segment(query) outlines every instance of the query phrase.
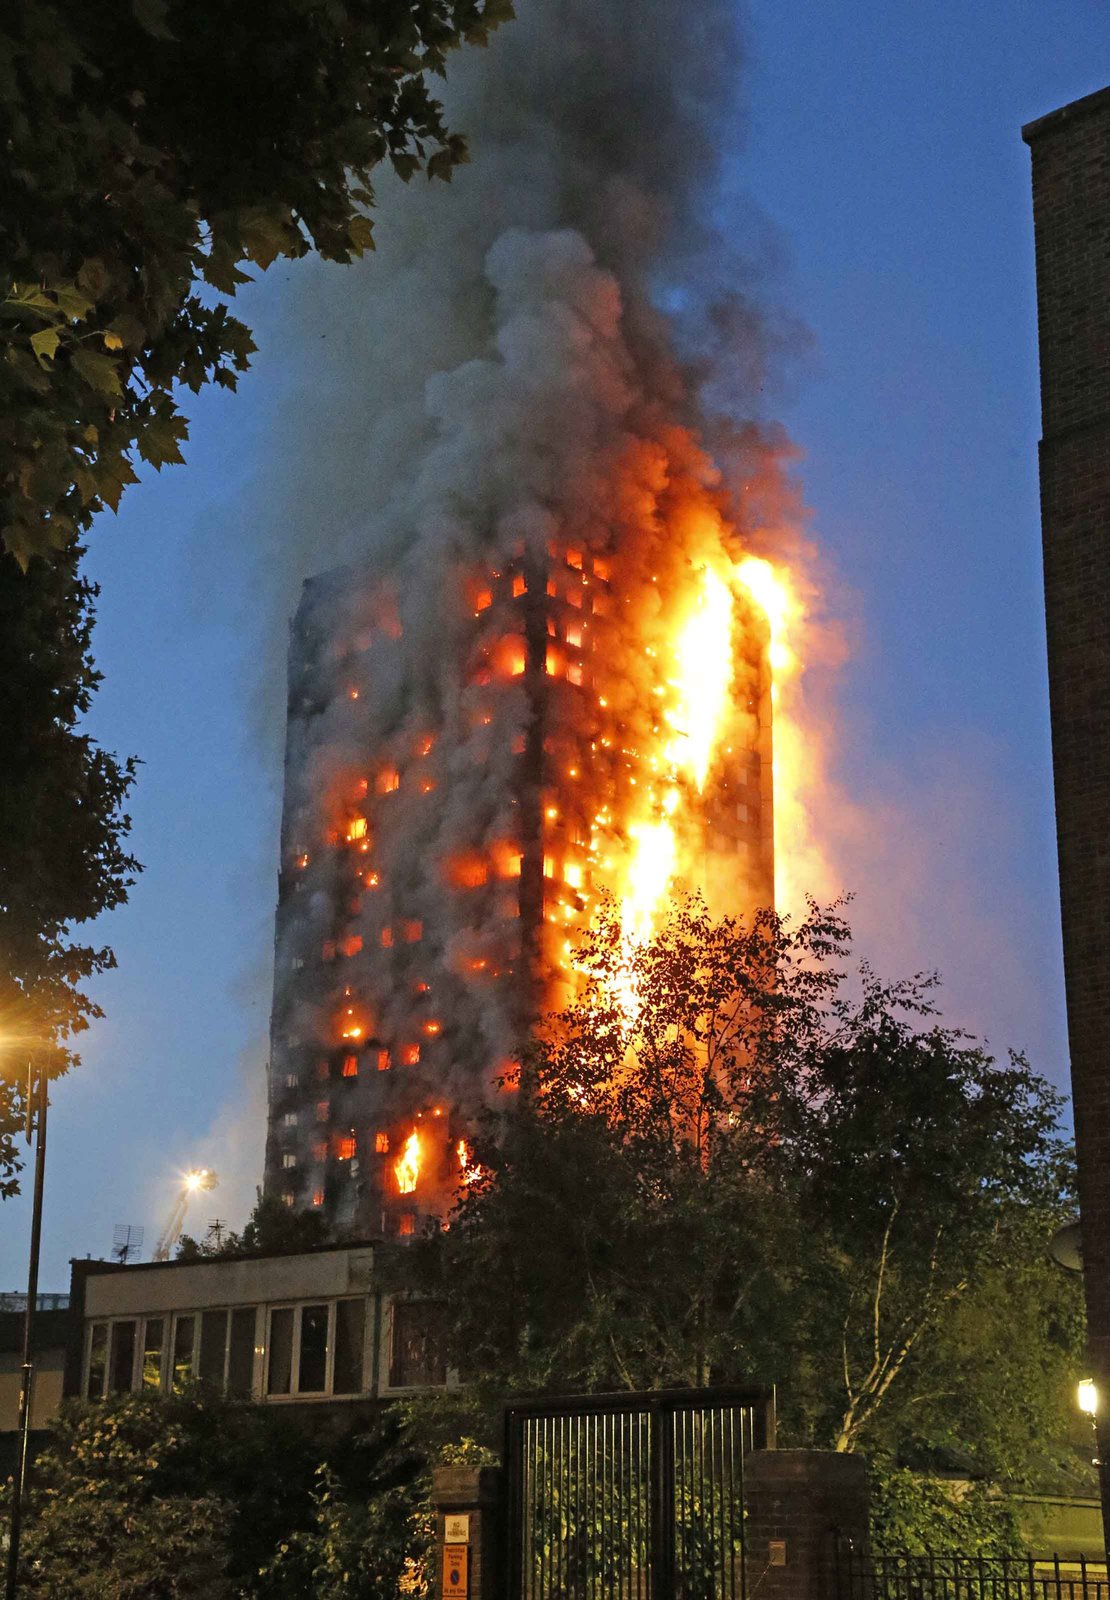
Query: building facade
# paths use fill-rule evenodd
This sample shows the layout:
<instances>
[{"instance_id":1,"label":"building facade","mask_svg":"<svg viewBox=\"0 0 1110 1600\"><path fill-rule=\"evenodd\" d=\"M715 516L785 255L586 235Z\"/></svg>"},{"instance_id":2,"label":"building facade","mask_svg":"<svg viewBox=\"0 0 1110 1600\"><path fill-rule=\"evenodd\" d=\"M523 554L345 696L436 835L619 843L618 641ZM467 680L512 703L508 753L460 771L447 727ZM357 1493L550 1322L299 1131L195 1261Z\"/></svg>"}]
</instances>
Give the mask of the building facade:
<instances>
[{"instance_id":1,"label":"building facade","mask_svg":"<svg viewBox=\"0 0 1110 1600\"><path fill-rule=\"evenodd\" d=\"M575 993L574 947L608 894L634 937L645 930L670 889L697 888L716 909L745 912L773 901L771 698L767 619L744 591L685 561L660 596L658 575L624 570L619 557L577 545L520 541L498 566L461 566L453 580L456 611L441 637L428 638L396 590L349 570L309 581L291 629L287 738L271 1043L266 1188L293 1206L320 1208L341 1233L404 1237L446 1210L466 1172L473 1113L494 1094L532 1024ZM694 656L705 641L723 676L703 691L677 685L682 655ZM702 731L714 694L712 734Z\"/></svg>"},{"instance_id":2,"label":"building facade","mask_svg":"<svg viewBox=\"0 0 1110 1600\"><path fill-rule=\"evenodd\" d=\"M1110 1430L1105 1410L1110 1401L1110 986L1110 91L1109 87L1037 120L1022 130L1032 156L1042 414L1040 468L1049 679L1064 958L1090 1355L1103 1400L1101 1424L1104 1522L1110 1528Z\"/></svg>"}]
</instances>

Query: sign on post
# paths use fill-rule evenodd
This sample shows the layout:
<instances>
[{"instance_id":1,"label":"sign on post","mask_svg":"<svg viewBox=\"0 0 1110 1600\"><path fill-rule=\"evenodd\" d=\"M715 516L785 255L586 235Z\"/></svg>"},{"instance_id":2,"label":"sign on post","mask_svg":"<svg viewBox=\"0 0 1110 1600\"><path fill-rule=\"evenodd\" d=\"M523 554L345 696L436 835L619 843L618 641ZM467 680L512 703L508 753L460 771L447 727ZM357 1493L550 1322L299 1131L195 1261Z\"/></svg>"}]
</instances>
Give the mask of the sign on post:
<instances>
[{"instance_id":1,"label":"sign on post","mask_svg":"<svg viewBox=\"0 0 1110 1600\"><path fill-rule=\"evenodd\" d=\"M445 1544L443 1548L442 1580L442 1600L467 1600L468 1588L468 1546L463 1544Z\"/></svg>"}]
</instances>

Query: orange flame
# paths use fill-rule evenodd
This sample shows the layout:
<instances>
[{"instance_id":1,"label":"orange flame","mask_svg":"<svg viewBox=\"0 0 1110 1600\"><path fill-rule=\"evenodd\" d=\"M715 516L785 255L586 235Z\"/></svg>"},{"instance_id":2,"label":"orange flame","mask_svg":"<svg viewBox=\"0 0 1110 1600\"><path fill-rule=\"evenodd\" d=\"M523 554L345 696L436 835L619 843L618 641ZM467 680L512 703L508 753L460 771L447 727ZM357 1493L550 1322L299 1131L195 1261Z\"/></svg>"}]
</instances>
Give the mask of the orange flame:
<instances>
[{"instance_id":1,"label":"orange flame","mask_svg":"<svg viewBox=\"0 0 1110 1600\"><path fill-rule=\"evenodd\" d=\"M408 1194L414 1192L419 1178L422 1152L418 1132L414 1129L406 1140L399 1158L393 1168L400 1194Z\"/></svg>"}]
</instances>

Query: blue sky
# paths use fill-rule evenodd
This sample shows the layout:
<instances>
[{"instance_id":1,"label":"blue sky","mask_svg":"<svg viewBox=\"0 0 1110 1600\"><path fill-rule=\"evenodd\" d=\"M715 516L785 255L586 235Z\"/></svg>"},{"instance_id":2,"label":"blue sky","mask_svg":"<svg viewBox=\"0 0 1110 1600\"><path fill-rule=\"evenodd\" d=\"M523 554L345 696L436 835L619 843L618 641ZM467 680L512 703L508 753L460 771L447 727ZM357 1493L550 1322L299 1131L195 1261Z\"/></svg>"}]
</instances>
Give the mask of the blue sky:
<instances>
[{"instance_id":1,"label":"blue sky","mask_svg":"<svg viewBox=\"0 0 1110 1600\"><path fill-rule=\"evenodd\" d=\"M774 229L774 296L810 328L814 342L778 398L778 413L802 453L801 476L827 583L827 604L850 646L836 680L835 779L851 803L829 828L856 901L860 946L883 967L939 966L953 1017L1004 1045L1022 1046L1055 1082L1066 1082L1040 569L1036 450L1039 428L1029 170L1020 124L1110 82L1110 13L1096 0L819 4L814 0L753 0L747 141L729 156L728 186L753 198ZM269 417L309 376L282 360L282 314L304 278L286 270L253 289L243 306L263 349L237 397L215 393L193 403L188 467L149 476L93 533L90 569L103 585L95 651L106 678L91 725L105 745L144 759L134 803L134 848L147 867L127 906L104 923L120 964L98 987L108 1017L84 1041L84 1066L56 1091L52 1109L43 1288L65 1287L70 1255L107 1254L115 1222L144 1223L151 1244L172 1202L174 1174L194 1159L216 1165L222 1184L192 1219L241 1219L258 1179L279 803L279 742L261 707L283 667L274 629L257 615L259 553L234 516L237 495L265 469ZM0 1289L22 1281L28 1220L24 1201L3 1205Z\"/></svg>"}]
</instances>

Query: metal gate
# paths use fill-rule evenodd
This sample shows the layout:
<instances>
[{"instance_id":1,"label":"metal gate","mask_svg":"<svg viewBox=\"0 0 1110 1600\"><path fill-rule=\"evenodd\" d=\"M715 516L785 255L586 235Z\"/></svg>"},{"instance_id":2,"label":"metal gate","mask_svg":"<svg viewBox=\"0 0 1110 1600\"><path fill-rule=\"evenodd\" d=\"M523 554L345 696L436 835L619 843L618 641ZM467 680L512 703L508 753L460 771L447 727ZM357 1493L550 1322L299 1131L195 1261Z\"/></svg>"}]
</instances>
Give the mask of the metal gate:
<instances>
[{"instance_id":1,"label":"metal gate","mask_svg":"<svg viewBox=\"0 0 1110 1600\"><path fill-rule=\"evenodd\" d=\"M705 1389L516 1402L506 1409L508 1600L741 1600L744 1595L743 1530L743 1458L746 1451L773 1445L773 1395L765 1390Z\"/></svg>"}]
</instances>

